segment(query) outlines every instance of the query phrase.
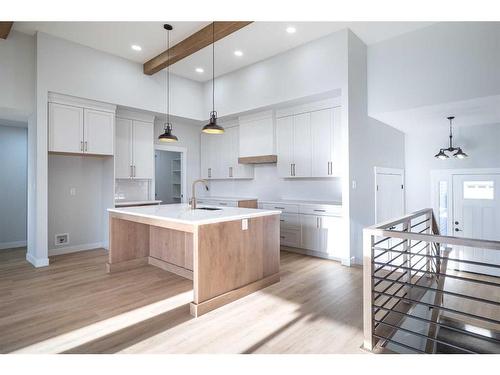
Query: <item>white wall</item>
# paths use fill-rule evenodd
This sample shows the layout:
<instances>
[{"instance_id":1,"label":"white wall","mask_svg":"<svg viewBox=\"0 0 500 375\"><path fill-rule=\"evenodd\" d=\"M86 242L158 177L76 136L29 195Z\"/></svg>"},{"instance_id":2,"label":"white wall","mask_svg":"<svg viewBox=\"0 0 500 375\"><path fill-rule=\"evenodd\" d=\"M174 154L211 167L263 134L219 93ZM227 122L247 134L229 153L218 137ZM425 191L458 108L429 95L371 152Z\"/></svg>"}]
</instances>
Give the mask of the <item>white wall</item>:
<instances>
[{"instance_id":1,"label":"white wall","mask_svg":"<svg viewBox=\"0 0 500 375\"><path fill-rule=\"evenodd\" d=\"M180 140L171 146L184 147L187 149L186 162L186 169L187 191L188 199L191 195L191 186L193 181L200 178L200 150L201 130L201 126L186 122L186 121L174 119L170 121L173 123L173 132L178 138ZM158 141L158 137L163 131L164 122L158 119L155 122L155 140L156 144L166 145ZM201 186L197 186L197 195L203 194Z\"/></svg>"},{"instance_id":2,"label":"white wall","mask_svg":"<svg viewBox=\"0 0 500 375\"><path fill-rule=\"evenodd\" d=\"M350 31L349 34L349 57L348 61L349 77L348 89L349 111L349 181L345 187L349 192L350 238L351 257L355 256L355 263L362 263L362 229L375 223L375 199L374 166L404 169L404 134L399 131L368 116L367 109L367 74L366 47L362 41ZM355 180L356 188L351 185Z\"/></svg>"},{"instance_id":3,"label":"white wall","mask_svg":"<svg viewBox=\"0 0 500 375\"><path fill-rule=\"evenodd\" d=\"M342 202L341 178L337 178L321 179L322 178L310 179L284 179L278 176L278 172L276 164L263 164L261 165L255 165L255 178L251 180L234 180L230 181L226 180L221 181L213 180L209 182L210 191L203 195L218 196L241 197L254 197L260 200L276 200L285 199L308 200L316 200Z\"/></svg>"},{"instance_id":4,"label":"white wall","mask_svg":"<svg viewBox=\"0 0 500 375\"><path fill-rule=\"evenodd\" d=\"M407 211L411 212L419 209L431 207L431 188L430 171L434 169L493 168L500 168L499 146L500 134L500 124L463 127L456 127L454 131L454 143L462 148L470 156L463 160L452 158L445 160L440 160L433 157L440 149L448 144L448 129L440 128L414 133L406 134L405 141L406 185Z\"/></svg>"},{"instance_id":5,"label":"white wall","mask_svg":"<svg viewBox=\"0 0 500 375\"><path fill-rule=\"evenodd\" d=\"M35 38L15 31L11 31L7 40L0 39L0 118L9 120L20 121L27 121L28 117L33 111L34 107L35 89Z\"/></svg>"},{"instance_id":6,"label":"white wall","mask_svg":"<svg viewBox=\"0 0 500 375\"><path fill-rule=\"evenodd\" d=\"M217 78L215 85L215 96L216 106L219 116L229 115L274 105L331 91L345 88L347 73L346 67L347 51L347 30L342 30L267 59ZM211 98L212 82L205 82L206 114L204 118L208 118L208 114L212 107Z\"/></svg>"},{"instance_id":7,"label":"white wall","mask_svg":"<svg viewBox=\"0 0 500 375\"><path fill-rule=\"evenodd\" d=\"M142 65L99 51L41 33L36 34L36 153L36 206L32 211L35 215L36 231L35 251L29 259L32 263L45 264L47 260L47 246L49 242L47 220L49 214L47 201L48 193L48 183L47 124L47 96L50 91L154 112L165 112L165 77L163 73L147 76L143 74ZM174 94L171 101L172 114L195 119L201 116L203 93L202 84L172 75L171 83Z\"/></svg>"},{"instance_id":8,"label":"white wall","mask_svg":"<svg viewBox=\"0 0 500 375\"><path fill-rule=\"evenodd\" d=\"M105 215L106 196L102 191L107 187L112 195L112 186L105 178L112 180L113 176L112 166L106 163L109 157L75 156L60 155L49 155L48 214L48 240L47 244L50 254L52 249L61 248L55 245L55 234L69 233L70 242L63 247L81 247L88 248L104 246L106 226L104 221ZM76 193L74 196L69 193L73 187Z\"/></svg>"},{"instance_id":9,"label":"white wall","mask_svg":"<svg viewBox=\"0 0 500 375\"><path fill-rule=\"evenodd\" d=\"M442 22L372 45L368 49L368 88L369 114L373 116L380 113L389 112L418 107L500 94L500 48L498 36L500 32L500 22Z\"/></svg>"},{"instance_id":10,"label":"white wall","mask_svg":"<svg viewBox=\"0 0 500 375\"><path fill-rule=\"evenodd\" d=\"M25 246L27 237L27 128L17 127L2 126L0 121L0 169L1 173L0 184L0 249Z\"/></svg>"}]
</instances>

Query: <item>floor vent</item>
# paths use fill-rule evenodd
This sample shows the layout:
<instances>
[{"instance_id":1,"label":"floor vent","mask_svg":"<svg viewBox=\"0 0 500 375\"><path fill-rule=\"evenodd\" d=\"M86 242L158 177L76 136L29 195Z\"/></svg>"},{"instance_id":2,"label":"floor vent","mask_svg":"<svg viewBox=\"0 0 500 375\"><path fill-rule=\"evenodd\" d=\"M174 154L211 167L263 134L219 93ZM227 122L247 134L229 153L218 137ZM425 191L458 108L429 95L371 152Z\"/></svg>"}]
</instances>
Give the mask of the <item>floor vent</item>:
<instances>
[{"instance_id":1,"label":"floor vent","mask_svg":"<svg viewBox=\"0 0 500 375\"><path fill-rule=\"evenodd\" d=\"M59 234L55 235L55 245L58 246L65 245L69 243L69 234L67 233L63 233L65 234Z\"/></svg>"}]
</instances>

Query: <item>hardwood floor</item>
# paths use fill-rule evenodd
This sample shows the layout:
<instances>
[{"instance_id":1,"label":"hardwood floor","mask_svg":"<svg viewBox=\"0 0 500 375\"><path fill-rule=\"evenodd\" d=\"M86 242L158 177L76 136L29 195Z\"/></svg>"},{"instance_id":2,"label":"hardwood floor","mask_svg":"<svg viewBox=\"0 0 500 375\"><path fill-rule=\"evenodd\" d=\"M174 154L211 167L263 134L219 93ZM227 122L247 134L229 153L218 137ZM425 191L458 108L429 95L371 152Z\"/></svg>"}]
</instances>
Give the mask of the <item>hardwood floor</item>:
<instances>
[{"instance_id":1,"label":"hardwood floor","mask_svg":"<svg viewBox=\"0 0 500 375\"><path fill-rule=\"evenodd\" d=\"M111 274L106 274L105 265L107 252L101 249L52 257L50 267L36 269L26 262L24 249L0 251L0 352L57 353L363 353L360 348L362 341L362 270L358 268L346 268L336 262L285 252L281 252L281 282L195 319L189 315L189 303L192 299L192 282L152 266L145 266L132 270Z\"/></svg>"}]
</instances>

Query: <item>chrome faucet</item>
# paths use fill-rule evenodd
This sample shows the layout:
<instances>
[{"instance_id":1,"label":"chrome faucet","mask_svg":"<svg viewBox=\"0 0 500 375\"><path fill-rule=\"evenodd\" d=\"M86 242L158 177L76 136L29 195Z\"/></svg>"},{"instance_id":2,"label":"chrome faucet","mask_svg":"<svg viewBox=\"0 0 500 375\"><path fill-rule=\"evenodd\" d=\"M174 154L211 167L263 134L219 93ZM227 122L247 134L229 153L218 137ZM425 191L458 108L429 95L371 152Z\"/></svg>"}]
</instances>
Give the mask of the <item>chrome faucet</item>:
<instances>
[{"instance_id":1,"label":"chrome faucet","mask_svg":"<svg viewBox=\"0 0 500 375\"><path fill-rule=\"evenodd\" d=\"M204 184L206 191L209 191L209 186L208 188L207 180L203 179L198 179L192 182L192 196L190 202L191 209L196 209L197 204L196 200L195 191L195 187L196 183L200 182Z\"/></svg>"}]
</instances>

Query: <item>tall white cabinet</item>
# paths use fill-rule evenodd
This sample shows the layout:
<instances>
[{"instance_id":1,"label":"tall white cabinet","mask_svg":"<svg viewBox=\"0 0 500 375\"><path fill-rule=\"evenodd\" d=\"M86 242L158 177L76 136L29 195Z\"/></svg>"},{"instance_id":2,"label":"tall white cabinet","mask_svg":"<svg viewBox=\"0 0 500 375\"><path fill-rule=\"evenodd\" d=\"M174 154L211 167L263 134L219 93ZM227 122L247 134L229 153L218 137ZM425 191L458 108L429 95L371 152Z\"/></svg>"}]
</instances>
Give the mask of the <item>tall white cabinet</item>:
<instances>
[{"instance_id":1,"label":"tall white cabinet","mask_svg":"<svg viewBox=\"0 0 500 375\"><path fill-rule=\"evenodd\" d=\"M127 114L118 113L116 121L116 142L115 165L115 177L118 179L154 179L154 118L151 118L151 122L136 119L130 113L126 119Z\"/></svg>"},{"instance_id":2,"label":"tall white cabinet","mask_svg":"<svg viewBox=\"0 0 500 375\"><path fill-rule=\"evenodd\" d=\"M217 135L201 133L201 176L205 179L250 179L254 177L254 170L252 165L238 164L239 150L239 126L234 126L230 127L225 127L225 133Z\"/></svg>"},{"instance_id":3,"label":"tall white cabinet","mask_svg":"<svg viewBox=\"0 0 500 375\"><path fill-rule=\"evenodd\" d=\"M342 131L341 126L340 107L333 102L325 101L306 106L291 108L277 112L276 133L276 140L278 159L278 172L280 176L285 178L304 177L335 177L340 175Z\"/></svg>"},{"instance_id":4,"label":"tall white cabinet","mask_svg":"<svg viewBox=\"0 0 500 375\"><path fill-rule=\"evenodd\" d=\"M114 153L114 144L115 106L51 93L49 94L48 113L48 151L55 153L87 154L98 155L107 155L112 156Z\"/></svg>"}]
</instances>

